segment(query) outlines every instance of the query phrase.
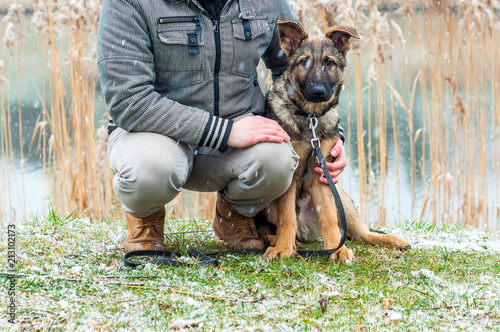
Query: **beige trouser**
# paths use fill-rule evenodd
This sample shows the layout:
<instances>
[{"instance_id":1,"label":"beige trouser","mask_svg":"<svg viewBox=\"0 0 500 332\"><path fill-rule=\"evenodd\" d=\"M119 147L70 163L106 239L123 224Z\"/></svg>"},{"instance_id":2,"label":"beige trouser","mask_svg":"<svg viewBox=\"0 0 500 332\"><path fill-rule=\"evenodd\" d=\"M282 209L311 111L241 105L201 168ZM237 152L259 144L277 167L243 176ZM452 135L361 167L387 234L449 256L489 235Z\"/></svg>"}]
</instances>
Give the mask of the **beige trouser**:
<instances>
[{"instance_id":1,"label":"beige trouser","mask_svg":"<svg viewBox=\"0 0 500 332\"><path fill-rule=\"evenodd\" d=\"M205 192L221 191L237 212L249 217L253 216L286 191L292 180L293 173L298 164L298 157L289 143L260 143L247 148L237 149L230 147L223 153L210 148L189 146L173 139L159 134L140 132L131 133L118 128L113 131L109 137L108 150L109 163L115 175L113 181L114 191L126 211L137 217L148 216L175 198L182 189Z\"/></svg>"}]
</instances>

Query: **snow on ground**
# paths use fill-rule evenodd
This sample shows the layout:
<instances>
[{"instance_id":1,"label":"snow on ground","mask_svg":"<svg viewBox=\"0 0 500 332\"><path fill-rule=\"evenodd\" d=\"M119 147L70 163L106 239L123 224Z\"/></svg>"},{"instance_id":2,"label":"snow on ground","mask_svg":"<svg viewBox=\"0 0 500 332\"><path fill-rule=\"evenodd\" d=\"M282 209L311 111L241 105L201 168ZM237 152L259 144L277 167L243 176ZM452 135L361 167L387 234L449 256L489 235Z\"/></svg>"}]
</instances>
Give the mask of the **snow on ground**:
<instances>
[{"instance_id":1,"label":"snow on ground","mask_svg":"<svg viewBox=\"0 0 500 332\"><path fill-rule=\"evenodd\" d=\"M437 247L444 248L451 251L479 251L500 252L500 232L493 233L483 229L477 228L453 228L448 231L445 229L430 231L423 230L420 232L414 229L408 230L404 228L393 228L391 227L383 230L406 237L412 245L412 248L429 249Z\"/></svg>"},{"instance_id":2,"label":"snow on ground","mask_svg":"<svg viewBox=\"0 0 500 332\"><path fill-rule=\"evenodd\" d=\"M121 252L121 244L126 232L123 221L111 221L104 223L94 223L84 219L53 225L41 222L20 225L19 272L27 275L24 280L19 279L18 289L26 288L15 297L19 308L18 318L24 325L10 326L21 330L26 326L42 329L55 323L69 330L159 330L155 324L164 324L165 315L162 310L173 310L178 314L165 325L170 329L218 330L223 325L225 330L294 330L287 322L302 314L314 315L318 307L318 296L331 299L330 314L313 318L319 325L335 321L342 324L351 324L357 315L366 316L365 326L377 331L382 326L437 326L442 325L442 330L489 330L498 326L499 316L500 281L497 274L478 274L474 282L454 280L453 275L433 271L432 267L417 268L405 275L392 273L384 277L392 290L411 287L420 301L412 308L402 306L396 295L379 291L369 286L351 287L351 274L333 276L313 271L306 277L282 278L283 283L269 289L257 282L250 288L223 269L200 269L200 276L218 279L216 286L201 282L195 276L170 270L155 271L156 267L147 264L142 273L154 275L161 272L163 277L150 281L146 279L139 281L162 291L160 296L154 292L133 290L124 284L139 282L134 279L119 279L124 285L122 290L116 290L116 281L101 277L113 273L114 268L102 262L99 266L85 263L103 257L114 251ZM414 249L444 248L450 252L467 251L500 253L500 232L495 233L476 228L462 228L450 226L439 228L404 225L387 227L381 230L404 236L411 242ZM335 301L355 301L361 304L347 317L336 317ZM197 293L242 300L235 304L193 296ZM46 287L52 279L74 280L81 279L85 290L80 283L54 283L57 287ZM267 263L260 261L244 263L257 271ZM190 295L168 292L170 288L189 290ZM5 311L0 317L0 327L7 324ZM226 257L246 261L245 257L229 255ZM303 283L311 284L310 290L304 290ZM209 231L201 234L210 238L214 235ZM261 296L257 302L246 303L257 296ZM370 298L369 303L363 304L363 298ZM61 254L72 250L74 255ZM0 304L5 308L5 299ZM113 300L109 306L110 296Z\"/></svg>"}]
</instances>

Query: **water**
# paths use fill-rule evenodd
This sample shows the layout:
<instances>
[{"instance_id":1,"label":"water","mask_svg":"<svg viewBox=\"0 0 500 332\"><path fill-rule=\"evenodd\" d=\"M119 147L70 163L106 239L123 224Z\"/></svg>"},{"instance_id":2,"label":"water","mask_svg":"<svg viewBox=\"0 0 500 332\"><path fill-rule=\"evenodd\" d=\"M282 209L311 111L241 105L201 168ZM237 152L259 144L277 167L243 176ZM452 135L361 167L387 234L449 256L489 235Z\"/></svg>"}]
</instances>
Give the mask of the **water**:
<instances>
[{"instance_id":1,"label":"water","mask_svg":"<svg viewBox=\"0 0 500 332\"><path fill-rule=\"evenodd\" d=\"M5 159L0 161L0 166L2 181L2 189L0 193L1 205L4 211L6 220L17 220L45 216L48 211L49 201L47 187L44 183L42 164L37 161L28 161L23 163L17 158L13 164Z\"/></svg>"}]
</instances>

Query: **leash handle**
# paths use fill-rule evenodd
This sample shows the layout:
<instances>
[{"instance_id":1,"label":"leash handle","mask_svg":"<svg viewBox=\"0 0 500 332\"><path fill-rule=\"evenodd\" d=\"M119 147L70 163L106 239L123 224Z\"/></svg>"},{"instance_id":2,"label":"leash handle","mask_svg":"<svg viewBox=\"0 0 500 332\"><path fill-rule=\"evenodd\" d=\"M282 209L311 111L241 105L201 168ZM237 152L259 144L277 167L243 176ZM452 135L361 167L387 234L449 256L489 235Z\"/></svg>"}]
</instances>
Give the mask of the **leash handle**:
<instances>
[{"instance_id":1,"label":"leash handle","mask_svg":"<svg viewBox=\"0 0 500 332\"><path fill-rule=\"evenodd\" d=\"M131 261L129 258L134 257L157 257L149 263L156 265L162 265L175 267L184 266L193 266L193 264L183 262L173 259L181 256L181 253L169 251L155 250L138 250L136 251L132 251L124 254L124 265L128 267L135 268L144 264ZM194 249L191 249L187 251L190 257L197 259L196 265L201 266L213 266L215 267L219 265L219 261L217 259L210 257Z\"/></svg>"}]
</instances>

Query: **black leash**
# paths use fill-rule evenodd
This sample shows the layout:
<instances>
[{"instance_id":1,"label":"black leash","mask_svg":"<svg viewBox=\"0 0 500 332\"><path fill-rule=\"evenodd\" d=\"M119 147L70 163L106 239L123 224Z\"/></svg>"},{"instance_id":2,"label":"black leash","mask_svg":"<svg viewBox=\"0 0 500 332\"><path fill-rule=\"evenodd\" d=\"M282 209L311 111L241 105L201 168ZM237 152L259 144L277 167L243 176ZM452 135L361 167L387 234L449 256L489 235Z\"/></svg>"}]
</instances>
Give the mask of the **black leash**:
<instances>
[{"instance_id":1,"label":"black leash","mask_svg":"<svg viewBox=\"0 0 500 332\"><path fill-rule=\"evenodd\" d=\"M128 260L132 257L146 257L155 256L159 257L149 262L156 265L163 265L175 267L182 266L191 266L195 265L202 266L212 266L216 267L220 264L218 260L208 256L231 253L260 255L265 253L266 249L239 249L227 250L204 254L194 249L187 250L190 257L195 259L195 264L182 262L175 259L183 255L179 253L170 251L146 250L128 252L124 256L124 262L125 266L134 268L144 264ZM318 120L315 116L309 117L310 122L309 127L312 131L312 135L311 144L319 164L323 171L334 198L341 224L341 239L339 244L336 249L320 250L297 250L298 255L304 257L321 256L330 255L339 249L344 245L347 235L347 223L342 201L327 167L326 162L321 152L319 139L316 135L315 130L318 124Z\"/></svg>"},{"instance_id":2,"label":"black leash","mask_svg":"<svg viewBox=\"0 0 500 332\"><path fill-rule=\"evenodd\" d=\"M191 266L195 265L202 266L212 266L216 267L220 264L218 260L198 251L199 250L191 249L187 251L187 252L190 257L195 259L195 264L190 263L182 262L178 260L174 259L182 256L182 254L177 252L168 251L152 250L143 250L133 251L129 252L124 255L124 262L125 266L133 268L145 264L143 263L135 262L130 260L130 258L135 257L152 257L150 256L159 257L149 262L155 265L163 265L175 267L182 266Z\"/></svg>"},{"instance_id":3,"label":"black leash","mask_svg":"<svg viewBox=\"0 0 500 332\"><path fill-rule=\"evenodd\" d=\"M316 135L315 130L318 124L318 119L314 116L309 118L309 128L311 129L312 133L311 145L321 168L322 168L325 176L327 178L328 184L333 195L337 209L338 214L341 224L341 239L339 244L336 249L327 250L323 250L315 251L319 253L313 255L328 255L335 252L343 246L345 242L347 235L347 222L345 213L341 199L337 189L328 169L320 148L320 140Z\"/></svg>"}]
</instances>

